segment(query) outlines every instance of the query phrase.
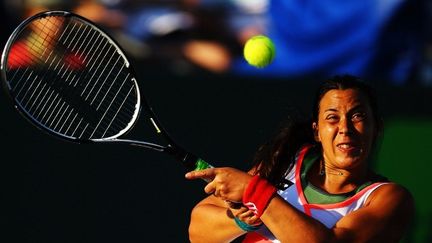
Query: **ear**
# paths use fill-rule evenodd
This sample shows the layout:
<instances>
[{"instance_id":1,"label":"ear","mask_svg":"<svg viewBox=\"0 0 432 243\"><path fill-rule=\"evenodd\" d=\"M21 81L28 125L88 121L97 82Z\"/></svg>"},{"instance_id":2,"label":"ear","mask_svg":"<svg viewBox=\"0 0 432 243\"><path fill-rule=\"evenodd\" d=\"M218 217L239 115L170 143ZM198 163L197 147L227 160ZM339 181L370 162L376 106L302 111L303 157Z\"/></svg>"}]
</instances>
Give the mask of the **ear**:
<instances>
[{"instance_id":1,"label":"ear","mask_svg":"<svg viewBox=\"0 0 432 243\"><path fill-rule=\"evenodd\" d=\"M318 126L317 122L313 122L312 125L313 132L315 141L317 142L321 142L320 141L318 130Z\"/></svg>"}]
</instances>

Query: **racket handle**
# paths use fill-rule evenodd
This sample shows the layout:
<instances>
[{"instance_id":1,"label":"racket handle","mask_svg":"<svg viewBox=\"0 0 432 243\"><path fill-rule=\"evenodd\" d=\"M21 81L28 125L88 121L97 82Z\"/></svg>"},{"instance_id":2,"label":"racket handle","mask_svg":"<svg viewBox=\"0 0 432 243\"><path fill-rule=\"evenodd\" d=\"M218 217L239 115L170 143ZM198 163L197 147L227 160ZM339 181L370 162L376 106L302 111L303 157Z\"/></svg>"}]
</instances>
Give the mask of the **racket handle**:
<instances>
[{"instance_id":1,"label":"racket handle","mask_svg":"<svg viewBox=\"0 0 432 243\"><path fill-rule=\"evenodd\" d=\"M177 149L173 149L169 152L173 155L184 164L188 171L193 171L202 170L210 168L214 168L214 167L202 159L195 155L187 152L178 148ZM235 202L225 201L228 205L230 207L234 209L238 209L243 206L243 204L238 202ZM203 180L208 183L212 181L209 179L203 179Z\"/></svg>"},{"instance_id":2,"label":"racket handle","mask_svg":"<svg viewBox=\"0 0 432 243\"><path fill-rule=\"evenodd\" d=\"M213 168L213 166L197 156L182 149L178 147L175 147L169 146L165 148L165 152L167 152L173 156L185 166L188 171L203 170L209 168Z\"/></svg>"},{"instance_id":3,"label":"racket handle","mask_svg":"<svg viewBox=\"0 0 432 243\"><path fill-rule=\"evenodd\" d=\"M189 171L195 171L202 170L210 168L212 168L214 167L202 159L193 154L187 153L183 159L182 161L183 163Z\"/></svg>"},{"instance_id":4,"label":"racket handle","mask_svg":"<svg viewBox=\"0 0 432 243\"><path fill-rule=\"evenodd\" d=\"M194 170L201 170L210 168L214 168L214 167L202 159L201 158L197 158L196 163L195 161L195 166Z\"/></svg>"}]
</instances>

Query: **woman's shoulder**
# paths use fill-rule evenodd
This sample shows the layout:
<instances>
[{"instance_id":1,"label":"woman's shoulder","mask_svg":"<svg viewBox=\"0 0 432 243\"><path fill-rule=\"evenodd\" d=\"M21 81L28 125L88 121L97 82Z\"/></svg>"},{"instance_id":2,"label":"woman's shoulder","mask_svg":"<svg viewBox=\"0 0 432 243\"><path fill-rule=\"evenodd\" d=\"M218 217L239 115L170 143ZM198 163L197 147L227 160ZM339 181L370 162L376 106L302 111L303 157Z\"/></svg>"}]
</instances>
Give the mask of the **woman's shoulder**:
<instances>
[{"instance_id":1,"label":"woman's shoulder","mask_svg":"<svg viewBox=\"0 0 432 243\"><path fill-rule=\"evenodd\" d=\"M412 197L412 195L408 189L404 186L395 182L388 181L390 182L385 182L378 190L377 188L377 192L384 194L387 194L389 197L389 194L393 195L397 196L395 195L406 197Z\"/></svg>"},{"instance_id":2,"label":"woman's shoulder","mask_svg":"<svg viewBox=\"0 0 432 243\"><path fill-rule=\"evenodd\" d=\"M380 186L375 190L374 195L383 195L408 198L412 197L411 193L410 192L406 187L401 184L398 183L391 180L387 177L381 174L379 174L373 171L370 171L369 176L369 184L377 184Z\"/></svg>"},{"instance_id":3,"label":"woman's shoulder","mask_svg":"<svg viewBox=\"0 0 432 243\"><path fill-rule=\"evenodd\" d=\"M395 207L403 207L414 208L414 197L408 189L402 185L397 183L388 181L389 182L381 182L381 185L369 196L367 204L372 205L376 205L378 204L384 207L392 205Z\"/></svg>"}]
</instances>

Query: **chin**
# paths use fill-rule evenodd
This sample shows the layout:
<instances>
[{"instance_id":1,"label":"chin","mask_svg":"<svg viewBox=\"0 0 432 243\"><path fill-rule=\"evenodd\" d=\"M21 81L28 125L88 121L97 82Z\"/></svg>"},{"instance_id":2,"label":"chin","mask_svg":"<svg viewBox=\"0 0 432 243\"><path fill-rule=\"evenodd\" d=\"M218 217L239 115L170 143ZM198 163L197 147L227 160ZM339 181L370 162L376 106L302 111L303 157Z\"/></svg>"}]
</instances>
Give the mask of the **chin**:
<instances>
[{"instance_id":1,"label":"chin","mask_svg":"<svg viewBox=\"0 0 432 243\"><path fill-rule=\"evenodd\" d=\"M361 156L342 156L337 160L341 167L345 169L354 168L362 164L365 160L366 159Z\"/></svg>"}]
</instances>

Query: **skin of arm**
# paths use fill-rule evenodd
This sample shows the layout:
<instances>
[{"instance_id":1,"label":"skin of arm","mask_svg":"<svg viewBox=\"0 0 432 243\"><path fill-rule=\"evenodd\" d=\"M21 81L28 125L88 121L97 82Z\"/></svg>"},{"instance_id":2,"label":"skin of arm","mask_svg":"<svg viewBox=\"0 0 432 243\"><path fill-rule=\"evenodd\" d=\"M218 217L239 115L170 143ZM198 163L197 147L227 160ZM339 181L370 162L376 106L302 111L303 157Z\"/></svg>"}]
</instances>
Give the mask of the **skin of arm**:
<instances>
[{"instance_id":1,"label":"skin of arm","mask_svg":"<svg viewBox=\"0 0 432 243\"><path fill-rule=\"evenodd\" d=\"M216 177L213 173L207 174L203 174L205 178L213 180L203 189L209 194L213 194L204 199L195 206L191 213L191 219L189 227L189 237L191 242L229 242L246 233L238 227L234 221L235 216L244 222L251 225L257 225L263 223L260 219L253 215L253 212L244 206L238 207L234 207L223 199L229 197L226 192L234 190L235 191L243 191L254 170L253 169L246 173L242 173L242 177L245 181L243 184L239 183L240 187L232 187L226 188L218 186L218 182L221 182L225 179L230 178L231 173L220 173L221 176ZM223 168L214 170L229 171ZM241 201L241 197L239 200L230 200L233 201ZM233 195L232 193L228 193L229 195ZM235 190L232 188L238 188Z\"/></svg>"},{"instance_id":2,"label":"skin of arm","mask_svg":"<svg viewBox=\"0 0 432 243\"><path fill-rule=\"evenodd\" d=\"M414 214L414 200L412 196L406 189L399 185L395 184L388 184L380 187L370 196L368 204L364 207L342 218L333 228L333 232L336 238L349 240L352 242L364 242L368 241L379 242L398 242L402 237Z\"/></svg>"},{"instance_id":3,"label":"skin of arm","mask_svg":"<svg viewBox=\"0 0 432 243\"><path fill-rule=\"evenodd\" d=\"M189 238L191 242L229 242L242 235L245 233L234 223L233 216L230 212L226 204L221 200L212 195L211 195L197 204L192 211L191 216L191 222L189 226Z\"/></svg>"},{"instance_id":4,"label":"skin of arm","mask_svg":"<svg viewBox=\"0 0 432 243\"><path fill-rule=\"evenodd\" d=\"M409 192L401 186L394 184L386 184L379 188L370 195L364 207L343 217L332 229L328 229L321 223L296 209L279 196L273 197L260 219L281 242L397 242L404 232L414 212L414 201ZM197 205L193 213L191 224L202 224L211 223L213 226L208 226L208 230L213 229L212 240L215 234L220 237L218 242L228 241L243 234L227 216L226 209L218 211L200 207L208 203L219 205L224 202L211 201L209 199ZM218 180L213 182L206 187L206 192L213 191L217 188L224 188L224 200L236 199L241 198L243 191L229 192L232 181L224 181L225 176L220 175L227 173L231 176L238 176L235 185L248 183L247 176L241 175L246 173L233 169L225 168L220 170L208 169L213 171L204 171L188 173L187 178L191 179L211 176ZM210 235L203 235L202 241L210 242L204 238ZM200 226L202 231L204 226Z\"/></svg>"},{"instance_id":5,"label":"skin of arm","mask_svg":"<svg viewBox=\"0 0 432 243\"><path fill-rule=\"evenodd\" d=\"M371 195L365 207L364 207L341 218L332 229L327 229L324 225L292 207L280 197L276 197L270 202L261 219L275 236L282 242L398 242L401 238L414 212L414 202L410 194L405 189L395 183L382 186L373 193Z\"/></svg>"}]
</instances>

